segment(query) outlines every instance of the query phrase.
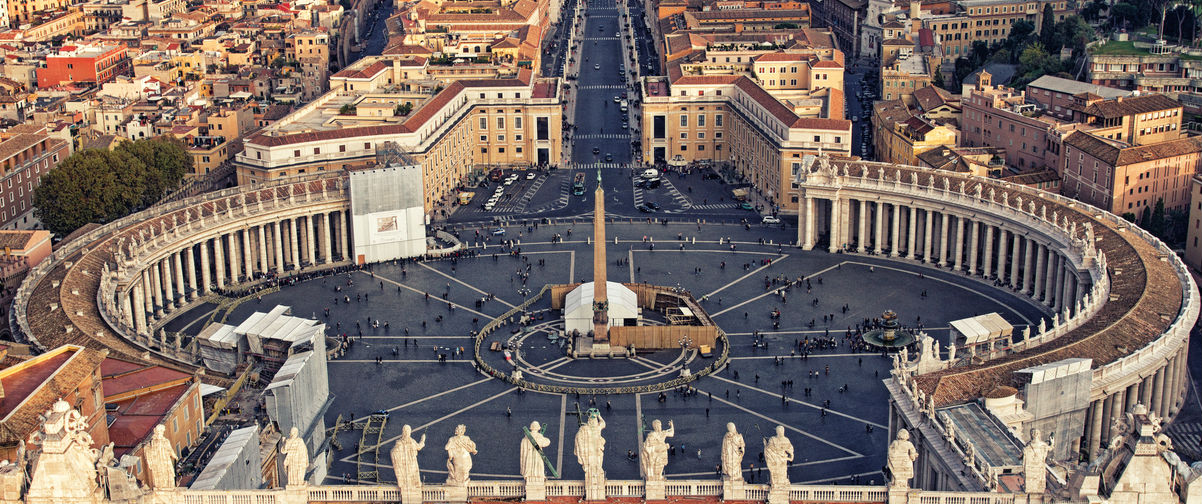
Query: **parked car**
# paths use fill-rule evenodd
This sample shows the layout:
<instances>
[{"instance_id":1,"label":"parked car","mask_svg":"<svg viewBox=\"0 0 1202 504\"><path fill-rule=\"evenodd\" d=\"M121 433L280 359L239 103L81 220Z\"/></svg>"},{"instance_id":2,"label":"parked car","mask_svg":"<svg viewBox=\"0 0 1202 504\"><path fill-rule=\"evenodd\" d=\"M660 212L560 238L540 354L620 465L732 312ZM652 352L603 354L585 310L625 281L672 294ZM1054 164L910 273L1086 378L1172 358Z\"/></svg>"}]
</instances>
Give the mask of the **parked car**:
<instances>
[{"instance_id":1,"label":"parked car","mask_svg":"<svg viewBox=\"0 0 1202 504\"><path fill-rule=\"evenodd\" d=\"M506 230L503 228L497 228L491 233L494 235L500 236L506 234Z\"/></svg>"},{"instance_id":2,"label":"parked car","mask_svg":"<svg viewBox=\"0 0 1202 504\"><path fill-rule=\"evenodd\" d=\"M774 216L764 216L762 220L762 224L780 224L782 220L778 217Z\"/></svg>"}]
</instances>

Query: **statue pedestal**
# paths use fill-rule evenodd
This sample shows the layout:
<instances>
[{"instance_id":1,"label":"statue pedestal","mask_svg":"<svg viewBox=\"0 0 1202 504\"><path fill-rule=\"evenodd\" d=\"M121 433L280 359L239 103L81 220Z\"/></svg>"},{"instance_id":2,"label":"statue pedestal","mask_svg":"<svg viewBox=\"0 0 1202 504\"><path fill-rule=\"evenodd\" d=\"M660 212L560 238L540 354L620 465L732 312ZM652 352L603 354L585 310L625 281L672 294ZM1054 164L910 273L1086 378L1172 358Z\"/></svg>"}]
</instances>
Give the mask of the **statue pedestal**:
<instances>
[{"instance_id":1,"label":"statue pedestal","mask_svg":"<svg viewBox=\"0 0 1202 504\"><path fill-rule=\"evenodd\" d=\"M772 486L769 491L767 503L770 504L789 504L789 486Z\"/></svg>"},{"instance_id":2,"label":"statue pedestal","mask_svg":"<svg viewBox=\"0 0 1202 504\"><path fill-rule=\"evenodd\" d=\"M414 487L410 486L403 486L399 488L401 504L422 504L422 486L419 485Z\"/></svg>"},{"instance_id":3,"label":"statue pedestal","mask_svg":"<svg viewBox=\"0 0 1202 504\"><path fill-rule=\"evenodd\" d=\"M585 501L602 501L606 500L605 485L606 481L603 476L599 477L591 478L586 474L585 481Z\"/></svg>"},{"instance_id":4,"label":"statue pedestal","mask_svg":"<svg viewBox=\"0 0 1202 504\"><path fill-rule=\"evenodd\" d=\"M888 487L886 504L907 504L909 497L908 495L910 490L907 485L901 485L899 486L892 486Z\"/></svg>"},{"instance_id":5,"label":"statue pedestal","mask_svg":"<svg viewBox=\"0 0 1202 504\"><path fill-rule=\"evenodd\" d=\"M666 500L666 482L661 479L657 480L651 480L645 481L645 495L644 499L647 501L658 500Z\"/></svg>"},{"instance_id":6,"label":"statue pedestal","mask_svg":"<svg viewBox=\"0 0 1202 504\"><path fill-rule=\"evenodd\" d=\"M465 503L467 500L467 490L466 486L452 486L448 485L444 487L445 502L460 503Z\"/></svg>"},{"instance_id":7,"label":"statue pedestal","mask_svg":"<svg viewBox=\"0 0 1202 504\"><path fill-rule=\"evenodd\" d=\"M527 478L525 481L525 492L524 501L546 501L546 482L545 478Z\"/></svg>"},{"instance_id":8,"label":"statue pedestal","mask_svg":"<svg viewBox=\"0 0 1202 504\"><path fill-rule=\"evenodd\" d=\"M726 478L723 482L723 500L746 500L745 481L741 480L736 481Z\"/></svg>"}]
</instances>

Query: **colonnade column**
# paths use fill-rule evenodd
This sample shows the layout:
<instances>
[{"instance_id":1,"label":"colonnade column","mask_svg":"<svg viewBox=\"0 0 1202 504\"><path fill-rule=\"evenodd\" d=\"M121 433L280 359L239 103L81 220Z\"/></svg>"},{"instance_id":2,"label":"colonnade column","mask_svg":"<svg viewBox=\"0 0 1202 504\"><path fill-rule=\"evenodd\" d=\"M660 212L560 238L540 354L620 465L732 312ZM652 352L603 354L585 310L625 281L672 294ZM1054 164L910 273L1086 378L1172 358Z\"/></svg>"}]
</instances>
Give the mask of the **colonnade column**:
<instances>
[{"instance_id":1,"label":"colonnade column","mask_svg":"<svg viewBox=\"0 0 1202 504\"><path fill-rule=\"evenodd\" d=\"M188 292L188 287L185 283L184 278L184 271L181 264L181 257L182 251L178 251L178 250L172 253L172 268L175 275L175 279L179 300L179 304L183 304L190 299L187 294Z\"/></svg>"},{"instance_id":2,"label":"colonnade column","mask_svg":"<svg viewBox=\"0 0 1202 504\"><path fill-rule=\"evenodd\" d=\"M242 229L243 262L245 275L248 280L252 280L255 272L254 265L254 250L251 246L251 240L250 238L251 232L249 227Z\"/></svg>"},{"instance_id":3,"label":"colonnade column","mask_svg":"<svg viewBox=\"0 0 1202 504\"><path fill-rule=\"evenodd\" d=\"M884 220L884 215L885 207L883 203L878 200L874 205L875 209L874 221L875 233L873 241L873 246L874 254L879 255L883 252Z\"/></svg>"},{"instance_id":4,"label":"colonnade column","mask_svg":"<svg viewBox=\"0 0 1202 504\"><path fill-rule=\"evenodd\" d=\"M267 253L268 249L266 237L266 224L262 224L256 227L258 242L258 251L261 273L267 273L269 270L268 258Z\"/></svg>"},{"instance_id":5,"label":"colonnade column","mask_svg":"<svg viewBox=\"0 0 1202 504\"><path fill-rule=\"evenodd\" d=\"M834 253L838 251L841 247L842 243L841 230L842 232L841 212L842 202L840 197L836 196L831 200L829 243L829 252Z\"/></svg>"},{"instance_id":6,"label":"colonnade column","mask_svg":"<svg viewBox=\"0 0 1202 504\"><path fill-rule=\"evenodd\" d=\"M221 289L225 287L225 274L224 253L223 249L224 245L223 235L220 235L213 239L214 251L213 261L215 268L214 282L217 288Z\"/></svg>"},{"instance_id":7,"label":"colonnade column","mask_svg":"<svg viewBox=\"0 0 1202 504\"><path fill-rule=\"evenodd\" d=\"M977 221L971 221L970 224L972 226L969 255L969 266L968 271L970 276L976 274L978 261L977 262L978 256L981 222Z\"/></svg>"},{"instance_id":8,"label":"colonnade column","mask_svg":"<svg viewBox=\"0 0 1202 504\"><path fill-rule=\"evenodd\" d=\"M133 317L135 332L140 334L147 332L146 307L146 298L144 290L144 283L136 280L133 284Z\"/></svg>"},{"instance_id":9,"label":"colonnade column","mask_svg":"<svg viewBox=\"0 0 1202 504\"><path fill-rule=\"evenodd\" d=\"M947 245L949 226L948 215L945 211L940 213L941 228L939 246L939 267L947 267Z\"/></svg>"},{"instance_id":10,"label":"colonnade column","mask_svg":"<svg viewBox=\"0 0 1202 504\"><path fill-rule=\"evenodd\" d=\"M1153 399L1153 376L1147 376L1142 379L1139 385L1140 392L1139 395L1139 403L1149 408L1151 412L1151 403Z\"/></svg>"},{"instance_id":11,"label":"colonnade column","mask_svg":"<svg viewBox=\"0 0 1202 504\"><path fill-rule=\"evenodd\" d=\"M1021 248L1023 238L1016 233L1011 233L1012 245L1012 253L1010 267L1010 275L1009 284L1012 289L1016 289L1022 285L1019 275L1020 267L1021 263L1020 258Z\"/></svg>"},{"instance_id":12,"label":"colonnade column","mask_svg":"<svg viewBox=\"0 0 1202 504\"><path fill-rule=\"evenodd\" d=\"M305 224L305 230L308 260L310 265L316 265L317 263L316 255L315 236L314 238L315 228L313 215L304 216Z\"/></svg>"},{"instance_id":13,"label":"colonnade column","mask_svg":"<svg viewBox=\"0 0 1202 504\"><path fill-rule=\"evenodd\" d=\"M1046 305L1050 307L1054 307L1054 290L1057 283L1057 272L1061 269L1059 268L1060 256L1050 247L1048 247L1048 252L1047 267L1045 277L1044 299L1043 300Z\"/></svg>"},{"instance_id":14,"label":"colonnade column","mask_svg":"<svg viewBox=\"0 0 1202 504\"><path fill-rule=\"evenodd\" d=\"M290 257L291 263L298 271L300 268L300 256L298 248L298 225L295 217L290 219L288 229L289 235Z\"/></svg>"},{"instance_id":15,"label":"colonnade column","mask_svg":"<svg viewBox=\"0 0 1202 504\"><path fill-rule=\"evenodd\" d=\"M1039 243L1036 250L1036 266L1034 272L1034 288L1030 294L1032 298L1039 299L1043 295L1046 272L1046 264L1048 249L1046 245Z\"/></svg>"},{"instance_id":16,"label":"colonnade column","mask_svg":"<svg viewBox=\"0 0 1202 504\"><path fill-rule=\"evenodd\" d=\"M892 225L891 248L889 254L890 257L897 257L899 254L900 243L899 245L900 223L900 206L896 204L892 204Z\"/></svg>"},{"instance_id":17,"label":"colonnade column","mask_svg":"<svg viewBox=\"0 0 1202 504\"><path fill-rule=\"evenodd\" d=\"M134 327L134 318L132 298L132 289L128 291L118 291L118 295L120 298L120 304L122 312L122 320L125 325L130 327Z\"/></svg>"},{"instance_id":18,"label":"colonnade column","mask_svg":"<svg viewBox=\"0 0 1202 504\"><path fill-rule=\"evenodd\" d=\"M804 224L799 226L799 233L803 234L799 236L803 250L811 250L814 245L814 225L815 221L814 214L814 199L808 196L803 196L805 209ZM341 248L342 240L340 238L339 245L344 259L345 255ZM342 226L340 221L339 226L339 231L342 232Z\"/></svg>"},{"instance_id":19,"label":"colonnade column","mask_svg":"<svg viewBox=\"0 0 1202 504\"><path fill-rule=\"evenodd\" d=\"M156 317L161 317L163 314L164 303L162 289L162 285L160 277L160 271L157 263L148 266L150 281L150 291L153 299L154 313Z\"/></svg>"},{"instance_id":20,"label":"colonnade column","mask_svg":"<svg viewBox=\"0 0 1202 504\"><path fill-rule=\"evenodd\" d=\"M932 220L933 214L930 210L924 210L924 236L923 259L924 263L931 263L932 247L932 234L933 224Z\"/></svg>"},{"instance_id":21,"label":"colonnade column","mask_svg":"<svg viewBox=\"0 0 1202 504\"><path fill-rule=\"evenodd\" d=\"M189 299L192 300L196 298L199 294L199 288L197 282L196 268L194 254L192 245L190 245L186 248L185 255L185 259L187 266L188 281L190 289Z\"/></svg>"},{"instance_id":22,"label":"colonnade column","mask_svg":"<svg viewBox=\"0 0 1202 504\"><path fill-rule=\"evenodd\" d=\"M912 205L909 208L907 245L906 252L908 258L912 259L916 256L915 252L917 224L917 207Z\"/></svg>"},{"instance_id":23,"label":"colonnade column","mask_svg":"<svg viewBox=\"0 0 1202 504\"><path fill-rule=\"evenodd\" d=\"M999 226L997 229L997 234L998 238L996 252L996 266L995 275L999 281L1005 281L1005 277L1008 267L1007 259L1008 253L1008 236L1012 234L1005 229Z\"/></svg>"},{"instance_id":24,"label":"colonnade column","mask_svg":"<svg viewBox=\"0 0 1202 504\"><path fill-rule=\"evenodd\" d=\"M994 225L985 224L986 230L984 245L984 250L982 255L983 259L983 267L982 276L988 278L992 275L994 229Z\"/></svg>"},{"instance_id":25,"label":"colonnade column","mask_svg":"<svg viewBox=\"0 0 1202 504\"><path fill-rule=\"evenodd\" d=\"M210 265L208 241L206 240L199 243L201 262L201 278L202 276L201 290L202 294L207 294L210 290L211 283L210 272Z\"/></svg>"},{"instance_id":26,"label":"colonnade column","mask_svg":"<svg viewBox=\"0 0 1202 504\"><path fill-rule=\"evenodd\" d=\"M223 237L223 241L228 242L229 276L229 281L230 285L239 283L240 273L240 256L238 242L237 231L234 231Z\"/></svg>"},{"instance_id":27,"label":"colonnade column","mask_svg":"<svg viewBox=\"0 0 1202 504\"><path fill-rule=\"evenodd\" d=\"M1162 408L1165 406L1165 376L1168 364L1167 361L1165 367L1160 368L1154 375L1152 385L1153 392L1150 410L1163 417L1164 412Z\"/></svg>"},{"instance_id":28,"label":"colonnade column","mask_svg":"<svg viewBox=\"0 0 1202 504\"><path fill-rule=\"evenodd\" d=\"M284 271L283 255L282 238L282 228L279 221L271 222L273 239L273 248L275 260L275 268L278 274L282 274Z\"/></svg>"},{"instance_id":29,"label":"colonnade column","mask_svg":"<svg viewBox=\"0 0 1202 504\"><path fill-rule=\"evenodd\" d=\"M1035 269L1034 262L1034 249L1039 246L1031 238L1024 238L1025 252L1024 266L1022 276L1022 291L1028 295L1034 292L1034 274Z\"/></svg>"},{"instance_id":30,"label":"colonnade column","mask_svg":"<svg viewBox=\"0 0 1202 504\"><path fill-rule=\"evenodd\" d=\"M858 238L857 236L858 245L857 249L859 253L865 253L867 250L867 232L868 204L866 200L860 199L859 204L858 231Z\"/></svg>"},{"instance_id":31,"label":"colonnade column","mask_svg":"<svg viewBox=\"0 0 1202 504\"><path fill-rule=\"evenodd\" d=\"M957 271L961 271L963 266L963 255L965 223L964 217L960 216L956 216L957 227L956 234L954 265Z\"/></svg>"},{"instance_id":32,"label":"colonnade column","mask_svg":"<svg viewBox=\"0 0 1202 504\"><path fill-rule=\"evenodd\" d=\"M1086 451L1088 460L1094 460L1101 441L1102 427L1102 415L1104 407L1105 398L1092 402L1090 410L1090 415L1087 439L1087 444Z\"/></svg>"},{"instance_id":33,"label":"colonnade column","mask_svg":"<svg viewBox=\"0 0 1202 504\"><path fill-rule=\"evenodd\" d=\"M1099 446L1100 449L1101 442L1109 442L1111 428L1114 416L1114 404L1116 400L1116 394L1113 393L1106 396L1103 401L1102 416L1102 422Z\"/></svg>"},{"instance_id":34,"label":"colonnade column","mask_svg":"<svg viewBox=\"0 0 1202 504\"><path fill-rule=\"evenodd\" d=\"M319 215L319 225L321 229L321 233L319 236L319 240L322 251L322 255L326 264L334 262L331 252L331 246L330 242L331 238L329 214L323 213Z\"/></svg>"},{"instance_id":35,"label":"colonnade column","mask_svg":"<svg viewBox=\"0 0 1202 504\"><path fill-rule=\"evenodd\" d=\"M346 212L340 211L338 213L338 224L340 240L340 250L343 260L351 261L353 265L355 261L350 256L350 246L346 226L348 225Z\"/></svg>"},{"instance_id":36,"label":"colonnade column","mask_svg":"<svg viewBox=\"0 0 1202 504\"><path fill-rule=\"evenodd\" d=\"M164 301L163 305L164 311L171 311L176 307L175 302L173 280L173 276L169 259L165 257L158 262L160 277L160 281L164 290Z\"/></svg>"}]
</instances>

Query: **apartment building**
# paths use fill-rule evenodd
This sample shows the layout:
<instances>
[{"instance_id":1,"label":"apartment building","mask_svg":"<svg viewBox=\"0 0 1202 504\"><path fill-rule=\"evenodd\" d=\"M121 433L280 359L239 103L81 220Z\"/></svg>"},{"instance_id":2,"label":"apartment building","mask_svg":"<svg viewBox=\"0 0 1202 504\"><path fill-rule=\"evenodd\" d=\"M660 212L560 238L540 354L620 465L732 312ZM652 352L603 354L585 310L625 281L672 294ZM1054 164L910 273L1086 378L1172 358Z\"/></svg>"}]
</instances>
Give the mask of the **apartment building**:
<instances>
[{"instance_id":1,"label":"apartment building","mask_svg":"<svg viewBox=\"0 0 1202 504\"><path fill-rule=\"evenodd\" d=\"M1158 94L1126 97L1121 95L1108 100L1095 95L1084 94L1074 97L1073 121L1090 127L1090 133L1097 136L1125 142L1134 145L1148 145L1180 138L1183 113L1183 105L1166 96Z\"/></svg>"},{"instance_id":2,"label":"apartment building","mask_svg":"<svg viewBox=\"0 0 1202 504\"><path fill-rule=\"evenodd\" d=\"M418 104L405 116L397 109L390 117L347 115L339 114L344 105L352 105L364 92L384 96L390 93L379 87L356 88L352 93L337 87L246 139L245 150L235 156L239 184L254 184L265 180L327 170L351 170L373 166L377 148L384 142L393 141L424 167L427 211L431 211L435 203L447 197L478 167L500 164L549 165L561 159L562 109L558 79L536 79L529 70L522 70L515 79L459 79ZM369 59L355 64L370 67L378 63Z\"/></svg>"},{"instance_id":3,"label":"apartment building","mask_svg":"<svg viewBox=\"0 0 1202 504\"><path fill-rule=\"evenodd\" d=\"M0 141L0 214L0 229L30 229L40 224L33 214L33 201L34 191L40 183L41 177L55 167L64 159L70 155L70 146L67 140L51 137L44 128L32 128L35 132L14 134Z\"/></svg>"},{"instance_id":4,"label":"apartment building","mask_svg":"<svg viewBox=\"0 0 1202 504\"><path fill-rule=\"evenodd\" d=\"M1152 144L1134 145L1093 135L1087 132L1074 132L1063 140L1062 194L1083 201L1116 214L1131 213L1138 217L1145 210L1154 208L1158 200L1163 200L1166 209L1184 209L1190 200L1191 178L1202 170L1202 137L1188 137Z\"/></svg>"},{"instance_id":5,"label":"apartment building","mask_svg":"<svg viewBox=\"0 0 1202 504\"><path fill-rule=\"evenodd\" d=\"M1026 95L1027 99L1041 106L1045 113L1062 120L1072 120L1077 103L1074 97L1083 93L1088 93L1103 99L1108 99L1132 95L1131 91L1124 90L1048 75L1044 75L1028 84L1026 88Z\"/></svg>"},{"instance_id":6,"label":"apartment building","mask_svg":"<svg viewBox=\"0 0 1202 504\"><path fill-rule=\"evenodd\" d=\"M797 212L796 197L790 184L805 154L821 152L849 157L851 146L851 121L824 117L801 117L793 109L790 102L778 100L749 77L738 75L721 76L683 76L671 82L663 78L646 79L643 92L642 143L644 159L662 162L670 158L686 161L708 161L728 163L749 182L788 213Z\"/></svg>"},{"instance_id":7,"label":"apartment building","mask_svg":"<svg viewBox=\"0 0 1202 504\"><path fill-rule=\"evenodd\" d=\"M938 123L924 116L915 114L900 100L881 100L874 104L872 119L876 157L877 161L909 165L919 165L919 155L925 152L942 146L956 147L960 132L953 126L945 123Z\"/></svg>"},{"instance_id":8,"label":"apartment building","mask_svg":"<svg viewBox=\"0 0 1202 504\"><path fill-rule=\"evenodd\" d=\"M118 75L128 75L131 67L126 48L120 45L64 45L54 54L46 56L45 67L36 70L38 88L54 87L63 84L74 84L87 83L100 84L111 81Z\"/></svg>"},{"instance_id":9,"label":"apartment building","mask_svg":"<svg viewBox=\"0 0 1202 504\"><path fill-rule=\"evenodd\" d=\"M1189 193L1190 197L1185 254L1184 260L1187 265L1197 271L1202 271L1202 233L1202 175L1192 175L1190 179Z\"/></svg>"},{"instance_id":10,"label":"apartment building","mask_svg":"<svg viewBox=\"0 0 1202 504\"><path fill-rule=\"evenodd\" d=\"M982 71L976 86L962 102L963 112L962 132L964 140L962 145L971 147L990 146L1006 149L1006 164L1020 171L1044 168L1058 167L1059 145L1056 135L1049 133L1062 123L1045 113L1035 104L1027 102L1024 92L1001 86L992 86L990 73Z\"/></svg>"}]
</instances>

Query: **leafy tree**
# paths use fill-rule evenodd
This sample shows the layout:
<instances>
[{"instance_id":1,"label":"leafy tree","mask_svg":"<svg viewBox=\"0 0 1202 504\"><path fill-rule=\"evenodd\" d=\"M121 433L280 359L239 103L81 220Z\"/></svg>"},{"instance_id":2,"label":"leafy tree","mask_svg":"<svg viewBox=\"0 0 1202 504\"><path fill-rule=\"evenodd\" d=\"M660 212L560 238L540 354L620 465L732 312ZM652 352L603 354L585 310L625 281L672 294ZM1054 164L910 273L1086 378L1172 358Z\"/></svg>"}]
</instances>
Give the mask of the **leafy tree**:
<instances>
[{"instance_id":1,"label":"leafy tree","mask_svg":"<svg viewBox=\"0 0 1202 504\"><path fill-rule=\"evenodd\" d=\"M1148 224L1151 220L1151 212L1148 207L1144 207L1140 215L1137 225L1146 229Z\"/></svg>"},{"instance_id":2,"label":"leafy tree","mask_svg":"<svg viewBox=\"0 0 1202 504\"><path fill-rule=\"evenodd\" d=\"M1097 21L1101 16L1101 11L1106 10L1107 8L1107 3L1103 0L1094 0L1083 7L1080 12L1082 17L1087 21Z\"/></svg>"},{"instance_id":3,"label":"leafy tree","mask_svg":"<svg viewBox=\"0 0 1202 504\"><path fill-rule=\"evenodd\" d=\"M938 70L936 70L932 79L932 85L941 88L945 88L945 80L942 71Z\"/></svg>"},{"instance_id":4,"label":"leafy tree","mask_svg":"<svg viewBox=\"0 0 1202 504\"><path fill-rule=\"evenodd\" d=\"M1023 85L1043 75L1056 73L1061 71L1061 63L1058 57L1049 54L1040 42L1034 42L1025 48L1019 57L1019 78L1015 80L1015 85Z\"/></svg>"},{"instance_id":5,"label":"leafy tree","mask_svg":"<svg viewBox=\"0 0 1202 504\"><path fill-rule=\"evenodd\" d=\"M1132 212L1126 212L1121 215L1121 217L1129 222L1134 223L1136 220L1136 215Z\"/></svg>"},{"instance_id":6,"label":"leafy tree","mask_svg":"<svg viewBox=\"0 0 1202 504\"><path fill-rule=\"evenodd\" d=\"M1040 35L1040 39L1046 48L1051 48L1056 46L1055 29L1056 24L1053 7L1051 2L1045 4L1042 16L1042 20Z\"/></svg>"},{"instance_id":7,"label":"leafy tree","mask_svg":"<svg viewBox=\"0 0 1202 504\"><path fill-rule=\"evenodd\" d=\"M35 213L51 232L63 236L90 222L108 222L122 217L156 202L170 189L178 185L184 174L192 170L193 160L180 141L172 139L151 139L123 143L111 151L104 149L92 149L76 152L42 177L40 185L34 192Z\"/></svg>"},{"instance_id":8,"label":"leafy tree","mask_svg":"<svg viewBox=\"0 0 1202 504\"><path fill-rule=\"evenodd\" d=\"M1139 26L1138 22L1140 18L1140 10L1134 5L1124 2L1119 2L1111 6L1109 19L1110 17L1111 26L1115 28L1122 28L1132 26Z\"/></svg>"},{"instance_id":9,"label":"leafy tree","mask_svg":"<svg viewBox=\"0 0 1202 504\"><path fill-rule=\"evenodd\" d=\"M1158 198L1150 217L1150 219L1145 226L1147 230L1155 236L1160 237L1164 234L1166 222L1166 216L1164 202L1162 198Z\"/></svg>"},{"instance_id":10,"label":"leafy tree","mask_svg":"<svg viewBox=\"0 0 1202 504\"><path fill-rule=\"evenodd\" d=\"M356 107L352 104L348 103L341 106L339 110L339 115L353 115L356 111Z\"/></svg>"},{"instance_id":11,"label":"leafy tree","mask_svg":"<svg viewBox=\"0 0 1202 504\"><path fill-rule=\"evenodd\" d=\"M785 29L797 29L798 25L794 23L779 23L774 26L774 29L782 30Z\"/></svg>"}]
</instances>

